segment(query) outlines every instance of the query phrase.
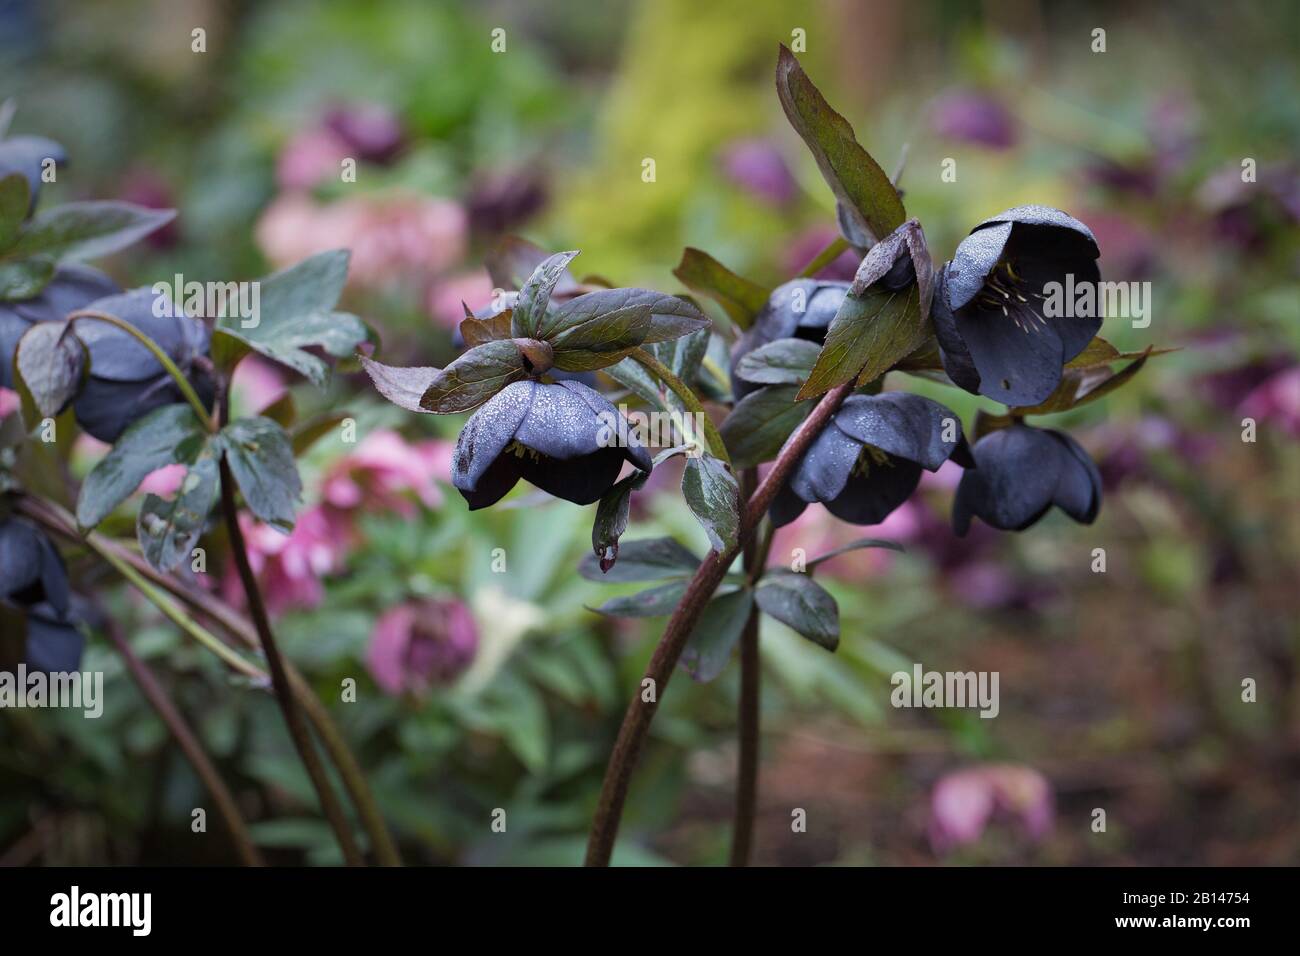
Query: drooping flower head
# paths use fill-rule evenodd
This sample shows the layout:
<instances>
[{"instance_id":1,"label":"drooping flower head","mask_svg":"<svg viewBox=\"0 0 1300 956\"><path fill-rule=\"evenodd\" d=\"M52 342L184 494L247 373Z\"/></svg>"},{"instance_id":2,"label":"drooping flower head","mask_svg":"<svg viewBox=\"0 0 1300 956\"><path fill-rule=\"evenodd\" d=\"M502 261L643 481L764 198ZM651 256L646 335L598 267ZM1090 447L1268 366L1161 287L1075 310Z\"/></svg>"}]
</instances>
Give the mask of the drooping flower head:
<instances>
[{"instance_id":1,"label":"drooping flower head","mask_svg":"<svg viewBox=\"0 0 1300 956\"><path fill-rule=\"evenodd\" d=\"M732 385L737 399L758 388L735 374L737 366L744 356L769 343L785 338L798 338L820 345L824 343L828 329L847 293L850 283L797 278L774 289L765 307L758 313L749 329L739 338L732 352Z\"/></svg>"},{"instance_id":2,"label":"drooping flower head","mask_svg":"<svg viewBox=\"0 0 1300 956\"><path fill-rule=\"evenodd\" d=\"M1062 211L1032 204L1007 210L976 226L939 273L932 315L945 372L960 387L1012 406L1033 406L1048 397L1059 383L1064 365L1084 350L1102 325L1101 309L1096 307L1095 288L1099 279L1097 242L1088 227ZM1076 310L1066 294L1070 288L1092 287L1091 307ZM1053 282L1061 286L1054 306L1049 306Z\"/></svg>"},{"instance_id":3,"label":"drooping flower head","mask_svg":"<svg viewBox=\"0 0 1300 956\"><path fill-rule=\"evenodd\" d=\"M772 522L779 527L795 520L809 503L820 502L839 519L855 524L870 525L881 522L914 492L923 470L935 471L951 457L970 463L958 417L941 404L918 395L900 392L887 392L876 396L854 395L848 398L809 448L772 503Z\"/></svg>"},{"instance_id":4,"label":"drooping flower head","mask_svg":"<svg viewBox=\"0 0 1300 956\"><path fill-rule=\"evenodd\" d=\"M976 467L963 473L953 506L953 528L958 535L965 536L974 515L997 529L1019 531L1035 524L1054 504L1079 523L1091 524L1099 513L1102 497L1102 478L1095 464L1078 443L1062 432L1015 424L983 436L971 449Z\"/></svg>"},{"instance_id":5,"label":"drooping flower head","mask_svg":"<svg viewBox=\"0 0 1300 956\"><path fill-rule=\"evenodd\" d=\"M65 567L58 551L42 531L21 518L0 518L0 603L10 605L23 612L25 620L25 644L23 659L29 668L51 673L76 670L85 641L73 618L70 589Z\"/></svg>"},{"instance_id":6,"label":"drooping flower head","mask_svg":"<svg viewBox=\"0 0 1300 956\"><path fill-rule=\"evenodd\" d=\"M61 321L72 311L88 307L94 301L120 293L120 288L107 275L86 266L69 264L60 266L52 279L38 295L24 300L0 302L0 387L13 388L13 359L19 341L24 333L33 325L40 322Z\"/></svg>"}]
</instances>

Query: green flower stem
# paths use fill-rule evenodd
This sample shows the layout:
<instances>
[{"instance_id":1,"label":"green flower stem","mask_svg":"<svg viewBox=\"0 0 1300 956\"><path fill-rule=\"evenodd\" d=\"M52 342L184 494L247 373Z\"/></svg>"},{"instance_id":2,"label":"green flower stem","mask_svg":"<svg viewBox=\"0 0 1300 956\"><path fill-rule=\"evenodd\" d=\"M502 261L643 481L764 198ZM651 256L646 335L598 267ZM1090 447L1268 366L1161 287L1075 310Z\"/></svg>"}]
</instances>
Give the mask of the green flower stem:
<instances>
[{"instance_id":1,"label":"green flower stem","mask_svg":"<svg viewBox=\"0 0 1300 956\"><path fill-rule=\"evenodd\" d=\"M74 517L51 502L28 497L20 500L20 510L46 527L75 543L85 543L115 567L124 564L141 577L161 588L252 650L258 650L258 637L254 628L229 606L210 593L189 587L175 578L156 571L141 558L112 540L93 532L84 538L77 532ZM344 782L371 840L377 861L384 866L401 866L401 860L361 768L326 707L318 700L303 675L287 660L285 666L296 698L307 715ZM260 683L270 685L269 674L255 667L249 675ZM217 641L222 650L229 649Z\"/></svg>"},{"instance_id":2,"label":"green flower stem","mask_svg":"<svg viewBox=\"0 0 1300 956\"><path fill-rule=\"evenodd\" d=\"M638 348L628 356L656 377L676 395L690 412L698 414L703 423L705 437L711 453L730 467L731 462L724 443L714 424L705 411L699 397L670 370L652 354L644 349Z\"/></svg>"},{"instance_id":3,"label":"green flower stem","mask_svg":"<svg viewBox=\"0 0 1300 956\"><path fill-rule=\"evenodd\" d=\"M256 867L265 866L265 862L250 835L235 800L211 762L201 743L167 695L166 691L153 673L130 646L115 623L109 621L105 629L110 640L121 654L128 669L141 692L170 731L193 768L209 792L244 865Z\"/></svg>"},{"instance_id":4,"label":"green flower stem","mask_svg":"<svg viewBox=\"0 0 1300 956\"><path fill-rule=\"evenodd\" d=\"M318 795L322 811L334 832L348 866L364 866L364 861L351 830L351 826L333 789L298 706L282 655L276 643L264 602L249 560L235 502L235 481L225 455L220 458L220 473L222 508L230 544L262 650L268 662L273 688L294 745Z\"/></svg>"},{"instance_id":5,"label":"green flower stem","mask_svg":"<svg viewBox=\"0 0 1300 956\"><path fill-rule=\"evenodd\" d=\"M113 315L93 310L75 310L66 317L70 323L80 319L86 319L102 321L112 325L131 335L150 351L176 383L182 394L191 406L207 431L216 433L217 426L190 383L167 353L146 334L131 324Z\"/></svg>"},{"instance_id":6,"label":"green flower stem","mask_svg":"<svg viewBox=\"0 0 1300 956\"><path fill-rule=\"evenodd\" d=\"M687 641L704 608L723 579L739 551L754 534L776 494L812 442L853 389L852 381L829 391L786 442L766 475L746 504L735 544L722 553L711 550L696 570L682 598L674 610L627 709L608 763L594 818L586 856L587 866L609 865L633 771L655 713ZM655 689L651 700L643 700L643 686Z\"/></svg>"},{"instance_id":7,"label":"green flower stem","mask_svg":"<svg viewBox=\"0 0 1300 956\"><path fill-rule=\"evenodd\" d=\"M829 244L800 271L797 278L811 278L841 255L849 246L848 242L842 237L838 237Z\"/></svg>"}]
</instances>

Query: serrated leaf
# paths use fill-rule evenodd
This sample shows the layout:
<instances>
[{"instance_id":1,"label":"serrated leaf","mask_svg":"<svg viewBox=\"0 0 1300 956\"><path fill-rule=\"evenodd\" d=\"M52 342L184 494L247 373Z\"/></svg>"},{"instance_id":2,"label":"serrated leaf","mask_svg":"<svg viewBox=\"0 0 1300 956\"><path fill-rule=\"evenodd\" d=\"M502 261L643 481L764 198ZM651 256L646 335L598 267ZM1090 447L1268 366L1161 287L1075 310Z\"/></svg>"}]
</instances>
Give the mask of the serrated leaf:
<instances>
[{"instance_id":1,"label":"serrated leaf","mask_svg":"<svg viewBox=\"0 0 1300 956\"><path fill-rule=\"evenodd\" d=\"M515 337L528 338L543 338L538 332L546 315L554 289L562 277L568 274L568 264L580 253L576 250L551 255L538 266L520 289L519 298L512 315L512 332Z\"/></svg>"},{"instance_id":2,"label":"serrated leaf","mask_svg":"<svg viewBox=\"0 0 1300 956\"><path fill-rule=\"evenodd\" d=\"M903 223L906 217L902 201L890 179L867 151L858 143L851 125L830 106L787 47L781 44L776 72L776 84L779 98L790 123L812 152L824 179L840 204L842 214L853 226L846 238L856 245L864 245L862 233L874 241L887 236Z\"/></svg>"},{"instance_id":3,"label":"serrated leaf","mask_svg":"<svg viewBox=\"0 0 1300 956\"><path fill-rule=\"evenodd\" d=\"M510 383L525 378L526 374L519 348L513 340L489 342L465 352L435 376L418 402L423 410L437 414L445 414L467 411L485 402Z\"/></svg>"},{"instance_id":4,"label":"serrated leaf","mask_svg":"<svg viewBox=\"0 0 1300 956\"><path fill-rule=\"evenodd\" d=\"M174 210L159 210L120 201L84 201L64 204L39 213L21 227L15 240L4 252L5 258L16 259L39 255L62 259L84 259L100 257L115 252L132 244L172 221L176 215Z\"/></svg>"},{"instance_id":5,"label":"serrated leaf","mask_svg":"<svg viewBox=\"0 0 1300 956\"><path fill-rule=\"evenodd\" d=\"M432 412L420 404L421 399L442 370L434 367L397 367L385 365L363 356L359 360L378 391L392 403L411 411L428 414Z\"/></svg>"},{"instance_id":6,"label":"serrated leaf","mask_svg":"<svg viewBox=\"0 0 1300 956\"><path fill-rule=\"evenodd\" d=\"M740 521L739 484L736 477L721 460L705 454L688 459L683 475L682 490L686 503L707 534L712 549L722 554L736 542Z\"/></svg>"},{"instance_id":7,"label":"serrated leaf","mask_svg":"<svg viewBox=\"0 0 1300 956\"><path fill-rule=\"evenodd\" d=\"M506 236L499 241L486 257L486 267L494 287L504 290L519 290L536 269L549 257L546 251L532 242L517 236ZM571 295L579 289L578 281L566 270L559 278L554 288L552 295Z\"/></svg>"},{"instance_id":8,"label":"serrated leaf","mask_svg":"<svg viewBox=\"0 0 1300 956\"><path fill-rule=\"evenodd\" d=\"M680 664L695 681L708 682L717 677L729 662L732 650L740 637L753 606L754 596L750 590L743 589L716 597L705 607L681 655Z\"/></svg>"},{"instance_id":9,"label":"serrated leaf","mask_svg":"<svg viewBox=\"0 0 1300 956\"><path fill-rule=\"evenodd\" d=\"M619 307L613 311L593 314L589 319L576 324L571 324L554 333L550 340L554 353L554 367L567 371L590 371L604 368L619 362L643 343L650 328L650 313L647 305Z\"/></svg>"},{"instance_id":10,"label":"serrated leaf","mask_svg":"<svg viewBox=\"0 0 1300 956\"><path fill-rule=\"evenodd\" d=\"M308 377L314 384L323 385L328 377L328 364L305 349L316 347L335 357L349 356L371 335L364 323L355 315L334 310L346 280L350 253L346 250L334 250L312 256L295 265L259 280L258 312L252 317L225 315L217 319L213 339L214 358L222 337L236 340L251 349ZM233 357L239 358L238 350L233 350ZM220 348L232 352L227 345Z\"/></svg>"},{"instance_id":11,"label":"serrated leaf","mask_svg":"<svg viewBox=\"0 0 1300 956\"><path fill-rule=\"evenodd\" d=\"M816 363L821 351L819 345L804 339L779 339L745 354L737 365L735 374L744 380L758 384L801 385L807 378Z\"/></svg>"},{"instance_id":12,"label":"serrated leaf","mask_svg":"<svg viewBox=\"0 0 1300 956\"><path fill-rule=\"evenodd\" d=\"M919 292L914 285L898 292L870 290L863 297L847 294L830 327L817 363L798 393L800 399L813 398L856 378L860 386L877 378L923 343L928 333L928 325L919 312Z\"/></svg>"},{"instance_id":13,"label":"serrated leaf","mask_svg":"<svg viewBox=\"0 0 1300 956\"><path fill-rule=\"evenodd\" d=\"M189 403L176 403L160 407L133 422L122 434L104 458L100 460L83 481L77 501L76 514L78 525L83 529L94 528L137 488L147 475L158 468L173 464L188 464L196 458L206 444L207 434Z\"/></svg>"},{"instance_id":14,"label":"serrated leaf","mask_svg":"<svg viewBox=\"0 0 1300 956\"><path fill-rule=\"evenodd\" d=\"M27 408L24 412L30 426L42 418L56 416L77 394L85 378L89 364L89 357L86 347L65 322L39 322L29 326L17 343L13 360L16 386Z\"/></svg>"},{"instance_id":15,"label":"serrated leaf","mask_svg":"<svg viewBox=\"0 0 1300 956\"><path fill-rule=\"evenodd\" d=\"M733 467L741 470L774 459L787 439L812 410L812 402L795 400L798 389L794 386L766 386L743 397L718 429L732 459Z\"/></svg>"},{"instance_id":16,"label":"serrated leaf","mask_svg":"<svg viewBox=\"0 0 1300 956\"><path fill-rule=\"evenodd\" d=\"M839 641L838 607L833 597L820 585L804 574L786 572L769 575L761 580L754 592L754 599L763 612L788 626L804 637L831 651L835 650Z\"/></svg>"},{"instance_id":17,"label":"serrated leaf","mask_svg":"<svg viewBox=\"0 0 1300 956\"><path fill-rule=\"evenodd\" d=\"M289 436L278 424L266 418L239 418L221 429L217 440L248 507L258 519L286 532L292 529L302 487Z\"/></svg>"},{"instance_id":18,"label":"serrated leaf","mask_svg":"<svg viewBox=\"0 0 1300 956\"><path fill-rule=\"evenodd\" d=\"M512 338L512 309L506 309L484 320L469 316L460 323L459 328L466 347L471 348L492 341Z\"/></svg>"},{"instance_id":19,"label":"serrated leaf","mask_svg":"<svg viewBox=\"0 0 1300 956\"><path fill-rule=\"evenodd\" d=\"M605 573L601 571L598 561L593 554L584 555L579 564L579 575L588 580L606 583L622 583L660 580L693 575L701 560L674 539L666 537L621 542L619 561Z\"/></svg>"},{"instance_id":20,"label":"serrated leaf","mask_svg":"<svg viewBox=\"0 0 1300 956\"><path fill-rule=\"evenodd\" d=\"M190 466L171 502L153 494L146 495L137 518L137 536L143 555L153 568L169 573L189 557L219 496L220 490L217 458L211 447L205 447L195 462Z\"/></svg>"},{"instance_id":21,"label":"serrated leaf","mask_svg":"<svg viewBox=\"0 0 1300 956\"><path fill-rule=\"evenodd\" d=\"M693 304L683 298L641 288L617 288L597 290L580 295L554 307L539 320L537 337L551 341L558 346L559 338L571 328L589 323L594 317L627 309L644 307L649 315L644 343L653 343L669 341L709 326L710 322Z\"/></svg>"},{"instance_id":22,"label":"serrated leaf","mask_svg":"<svg viewBox=\"0 0 1300 956\"><path fill-rule=\"evenodd\" d=\"M673 273L688 288L717 302L735 325L742 329L749 328L755 317L767 304L771 291L734 273L707 253L692 247L687 247Z\"/></svg>"}]
</instances>

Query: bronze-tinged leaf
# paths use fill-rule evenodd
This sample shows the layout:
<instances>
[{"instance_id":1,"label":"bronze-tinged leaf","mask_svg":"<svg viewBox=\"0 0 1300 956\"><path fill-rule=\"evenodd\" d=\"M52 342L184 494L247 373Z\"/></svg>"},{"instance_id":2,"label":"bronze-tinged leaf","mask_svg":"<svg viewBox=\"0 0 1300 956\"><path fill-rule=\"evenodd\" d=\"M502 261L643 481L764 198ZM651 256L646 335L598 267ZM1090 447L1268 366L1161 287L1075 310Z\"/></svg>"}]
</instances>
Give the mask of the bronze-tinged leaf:
<instances>
[{"instance_id":1,"label":"bronze-tinged leaf","mask_svg":"<svg viewBox=\"0 0 1300 956\"><path fill-rule=\"evenodd\" d=\"M484 320L469 316L460 323L459 328L466 347L471 348L493 341L512 338L511 323L513 309L506 309Z\"/></svg>"},{"instance_id":2,"label":"bronze-tinged leaf","mask_svg":"<svg viewBox=\"0 0 1300 956\"><path fill-rule=\"evenodd\" d=\"M507 385L527 376L519 346L512 340L487 342L464 353L435 376L420 399L419 404L424 410L438 414L448 414L470 410L485 402Z\"/></svg>"},{"instance_id":3,"label":"bronze-tinged leaf","mask_svg":"<svg viewBox=\"0 0 1300 956\"><path fill-rule=\"evenodd\" d=\"M897 229L906 219L903 203L889 177L857 140L850 124L829 105L786 46L781 44L776 72L777 92L789 121L811 150L825 180L840 204L842 215L849 220L850 231L856 234L864 232L873 239L880 239ZM855 235L845 237L854 242Z\"/></svg>"},{"instance_id":4,"label":"bronze-tinged leaf","mask_svg":"<svg viewBox=\"0 0 1300 956\"><path fill-rule=\"evenodd\" d=\"M870 291L863 297L847 295L830 327L818 362L797 395L801 399L813 398L857 377L859 386L871 382L922 345L929 333L929 321L920 314L918 288L914 285L900 292Z\"/></svg>"},{"instance_id":5,"label":"bronze-tinged leaf","mask_svg":"<svg viewBox=\"0 0 1300 956\"><path fill-rule=\"evenodd\" d=\"M695 248L687 247L673 273L683 284L698 294L709 297L719 304L733 323L742 329L748 329L757 314L767 305L770 290L736 274L707 253Z\"/></svg>"},{"instance_id":6,"label":"bronze-tinged leaf","mask_svg":"<svg viewBox=\"0 0 1300 956\"><path fill-rule=\"evenodd\" d=\"M1141 369L1150 355L1155 353L1149 347L1121 371L1113 373L1104 365L1081 368L1065 368L1061 382L1051 395L1041 403L1035 406L1014 409L1015 414L1021 416L1048 414L1072 410L1102 397L1130 381Z\"/></svg>"},{"instance_id":7,"label":"bronze-tinged leaf","mask_svg":"<svg viewBox=\"0 0 1300 956\"><path fill-rule=\"evenodd\" d=\"M360 362L381 395L394 404L411 411L428 414L431 410L422 406L419 401L442 370L435 367L397 367L385 365L364 356L359 356Z\"/></svg>"}]
</instances>

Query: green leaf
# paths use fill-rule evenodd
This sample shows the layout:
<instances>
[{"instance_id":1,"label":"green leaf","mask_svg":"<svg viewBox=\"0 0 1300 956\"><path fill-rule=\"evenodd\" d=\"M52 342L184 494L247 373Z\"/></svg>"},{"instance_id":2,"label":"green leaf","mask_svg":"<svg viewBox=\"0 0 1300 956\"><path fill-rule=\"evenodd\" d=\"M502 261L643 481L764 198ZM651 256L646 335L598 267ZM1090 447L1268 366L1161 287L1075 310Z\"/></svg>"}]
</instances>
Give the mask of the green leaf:
<instances>
[{"instance_id":1,"label":"green leaf","mask_svg":"<svg viewBox=\"0 0 1300 956\"><path fill-rule=\"evenodd\" d=\"M519 348L513 340L489 342L465 352L435 376L419 400L419 406L425 411L440 414L468 411L487 401L507 385L526 376ZM375 363L366 363L367 371Z\"/></svg>"},{"instance_id":2,"label":"green leaf","mask_svg":"<svg viewBox=\"0 0 1300 956\"><path fill-rule=\"evenodd\" d=\"M296 507L302 488L289 436L281 426L266 417L239 418L221 430L217 440L248 507L259 520L287 532L293 528Z\"/></svg>"},{"instance_id":3,"label":"green leaf","mask_svg":"<svg viewBox=\"0 0 1300 956\"><path fill-rule=\"evenodd\" d=\"M153 494L146 495L137 519L137 536L143 555L152 567L162 572L171 572L190 555L220 494L218 460L211 446L203 448L197 459L189 468L174 498L170 501Z\"/></svg>"},{"instance_id":4,"label":"green leaf","mask_svg":"<svg viewBox=\"0 0 1300 956\"><path fill-rule=\"evenodd\" d=\"M520 290L518 301L512 314L512 331L515 337L528 338L542 338L538 332L545 318L552 293L560 279L568 273L568 264L580 253L576 250L553 254L539 264Z\"/></svg>"},{"instance_id":5,"label":"green leaf","mask_svg":"<svg viewBox=\"0 0 1300 956\"><path fill-rule=\"evenodd\" d=\"M821 351L817 344L803 339L781 339L769 343L744 355L736 367L736 375L744 380L758 384L801 385L807 378L816 363Z\"/></svg>"},{"instance_id":6,"label":"green leaf","mask_svg":"<svg viewBox=\"0 0 1300 956\"><path fill-rule=\"evenodd\" d=\"M687 459L682 481L682 490L687 504L707 534L711 547L720 553L724 552L736 542L740 521L739 484L736 477L721 460L707 454Z\"/></svg>"},{"instance_id":7,"label":"green leaf","mask_svg":"<svg viewBox=\"0 0 1300 956\"><path fill-rule=\"evenodd\" d=\"M688 585L688 580L682 579L653 587L634 594L611 598L598 608L592 609L599 613L607 616L631 618L663 616L672 613L684 594Z\"/></svg>"},{"instance_id":8,"label":"green leaf","mask_svg":"<svg viewBox=\"0 0 1300 956\"><path fill-rule=\"evenodd\" d=\"M648 346L648 350L675 375L689 386L693 386L701 365L708 349L711 333L709 329L701 329L680 338L665 342L659 342ZM682 411L686 410L679 397L669 389L666 395L676 408Z\"/></svg>"},{"instance_id":9,"label":"green leaf","mask_svg":"<svg viewBox=\"0 0 1300 956\"><path fill-rule=\"evenodd\" d=\"M834 549L806 563L805 570L811 574L815 568L823 563L843 554L862 549L877 548L903 552L905 548L899 543L883 539L869 538L863 538Z\"/></svg>"},{"instance_id":10,"label":"green leaf","mask_svg":"<svg viewBox=\"0 0 1300 956\"><path fill-rule=\"evenodd\" d=\"M89 357L86 347L72 331L66 321L58 322L39 322L30 326L18 341L14 356L15 383L26 407L25 416L31 426L42 418L56 416L78 393L87 373Z\"/></svg>"},{"instance_id":11,"label":"green leaf","mask_svg":"<svg viewBox=\"0 0 1300 956\"><path fill-rule=\"evenodd\" d=\"M795 400L798 389L794 386L766 386L743 397L718 429L732 459L733 468L744 469L774 459L788 438L812 410L812 402Z\"/></svg>"},{"instance_id":12,"label":"green leaf","mask_svg":"<svg viewBox=\"0 0 1300 956\"><path fill-rule=\"evenodd\" d=\"M591 371L607 367L620 361L644 342L650 327L650 312L646 305L620 307L608 312L596 312L584 321L564 326L549 339L554 352L555 368L568 371Z\"/></svg>"},{"instance_id":13,"label":"green leaf","mask_svg":"<svg viewBox=\"0 0 1300 956\"><path fill-rule=\"evenodd\" d=\"M849 242L861 246L887 236L903 223L906 217L902 201L887 175L857 140L850 124L829 105L788 48L781 45L776 73L776 84L779 98L790 123L809 147L827 184L840 204L841 214L849 220Z\"/></svg>"},{"instance_id":14,"label":"green leaf","mask_svg":"<svg viewBox=\"0 0 1300 956\"><path fill-rule=\"evenodd\" d=\"M548 257L546 251L532 242L517 236L506 236L499 241L486 257L486 267L494 287L504 290L520 290L529 277ZM572 294L580 288L577 280L566 270L556 283L553 294Z\"/></svg>"},{"instance_id":15,"label":"green leaf","mask_svg":"<svg viewBox=\"0 0 1300 956\"><path fill-rule=\"evenodd\" d=\"M788 626L806 638L831 651L835 650L839 641L838 607L834 599L826 590L805 574L783 572L764 577L754 592L755 601L763 612Z\"/></svg>"},{"instance_id":16,"label":"green leaf","mask_svg":"<svg viewBox=\"0 0 1300 956\"><path fill-rule=\"evenodd\" d=\"M757 314L767 305L770 290L735 274L707 253L695 248L687 247L673 273L688 288L717 302L735 325L743 329L749 328Z\"/></svg>"},{"instance_id":17,"label":"green leaf","mask_svg":"<svg viewBox=\"0 0 1300 956\"><path fill-rule=\"evenodd\" d=\"M76 507L77 522L82 530L94 528L134 491L150 472L170 464L187 464L196 459L206 444L207 434L191 406L185 402L160 407L133 422L122 434L109 452L96 465L82 483Z\"/></svg>"},{"instance_id":18,"label":"green leaf","mask_svg":"<svg viewBox=\"0 0 1300 956\"><path fill-rule=\"evenodd\" d=\"M297 424L290 429L293 450L295 457L300 457L320 440L336 428L351 415L347 412L325 412Z\"/></svg>"},{"instance_id":19,"label":"green leaf","mask_svg":"<svg viewBox=\"0 0 1300 956\"><path fill-rule=\"evenodd\" d=\"M813 398L856 378L859 385L867 384L882 375L897 362L915 350L924 342L929 330L919 311L919 291L914 285L900 292L869 290L863 297L847 294L831 325L817 363L798 393L800 399Z\"/></svg>"},{"instance_id":20,"label":"green leaf","mask_svg":"<svg viewBox=\"0 0 1300 956\"><path fill-rule=\"evenodd\" d=\"M20 173L14 173L0 178L0 249L7 248L15 239L28 211L30 204L30 188L26 177Z\"/></svg>"},{"instance_id":21,"label":"green leaf","mask_svg":"<svg viewBox=\"0 0 1300 956\"><path fill-rule=\"evenodd\" d=\"M626 531L630 514L631 493L643 486L649 477L647 473L636 471L619 481L603 496L598 503L592 531L592 549L603 574L616 564L619 550L619 540Z\"/></svg>"},{"instance_id":22,"label":"green leaf","mask_svg":"<svg viewBox=\"0 0 1300 956\"><path fill-rule=\"evenodd\" d=\"M21 227L15 241L4 253L4 257L14 259L40 255L64 259L84 259L100 257L115 252L132 244L170 222L176 215L174 210L159 210L119 201L88 201L63 204L39 213Z\"/></svg>"},{"instance_id":23,"label":"green leaf","mask_svg":"<svg viewBox=\"0 0 1300 956\"><path fill-rule=\"evenodd\" d=\"M623 583L661 580L693 575L701 560L671 537L630 540L621 544L618 562L606 573L601 571L598 561L593 554L584 555L579 564L579 575L588 580L606 583Z\"/></svg>"},{"instance_id":24,"label":"green leaf","mask_svg":"<svg viewBox=\"0 0 1300 956\"><path fill-rule=\"evenodd\" d=\"M581 326L604 314L630 309L645 308L649 315L644 343L666 342L708 327L711 323L692 303L683 298L641 288L617 288L599 290L580 295L551 309L538 323L537 337L551 341L558 351L561 336L574 326Z\"/></svg>"},{"instance_id":25,"label":"green leaf","mask_svg":"<svg viewBox=\"0 0 1300 956\"><path fill-rule=\"evenodd\" d=\"M739 639L753 606L754 595L749 589L741 589L729 594L716 597L705 607L681 655L680 664L697 682L708 682L717 677L728 663L733 648Z\"/></svg>"},{"instance_id":26,"label":"green leaf","mask_svg":"<svg viewBox=\"0 0 1300 956\"><path fill-rule=\"evenodd\" d=\"M609 377L635 394L654 409L667 410L663 395L655 378L638 362L625 358L619 362L602 370Z\"/></svg>"},{"instance_id":27,"label":"green leaf","mask_svg":"<svg viewBox=\"0 0 1300 956\"><path fill-rule=\"evenodd\" d=\"M53 277L56 270L55 260L49 257L35 257L13 262L0 262L0 301L19 301L33 297L40 293Z\"/></svg>"},{"instance_id":28,"label":"green leaf","mask_svg":"<svg viewBox=\"0 0 1300 956\"><path fill-rule=\"evenodd\" d=\"M400 367L388 366L361 355L360 362L378 391L390 402L411 411L427 414L431 412L420 404L421 399L442 370L434 367Z\"/></svg>"},{"instance_id":29,"label":"green leaf","mask_svg":"<svg viewBox=\"0 0 1300 956\"><path fill-rule=\"evenodd\" d=\"M334 310L345 283L350 253L346 250L334 250L315 255L291 267L259 280L258 306L255 316L248 318L228 315L217 318L213 341L214 357L224 365L241 357L241 351L226 340L232 340L304 375L317 385L324 385L328 375L328 366L321 358L306 351L307 347L316 347L335 357L349 356L371 335L366 326L356 315Z\"/></svg>"}]
</instances>

